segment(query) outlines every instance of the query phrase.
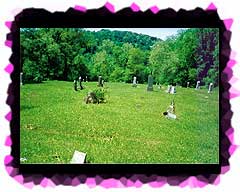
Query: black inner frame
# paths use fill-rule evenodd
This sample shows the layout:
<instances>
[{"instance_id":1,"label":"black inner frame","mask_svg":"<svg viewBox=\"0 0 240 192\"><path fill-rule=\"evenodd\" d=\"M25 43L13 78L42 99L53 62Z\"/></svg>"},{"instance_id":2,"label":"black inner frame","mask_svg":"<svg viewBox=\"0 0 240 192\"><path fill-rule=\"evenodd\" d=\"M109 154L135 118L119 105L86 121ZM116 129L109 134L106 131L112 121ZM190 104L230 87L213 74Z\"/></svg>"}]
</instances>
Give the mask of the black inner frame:
<instances>
[{"instance_id":1,"label":"black inner frame","mask_svg":"<svg viewBox=\"0 0 240 192\"><path fill-rule=\"evenodd\" d=\"M16 16L11 28L11 33L6 36L13 41L12 51L13 51L10 61L14 66L14 70L11 76L12 82L9 87L8 91L9 95L7 102L11 107L12 111L12 121L10 122L11 132L11 137L13 141L11 155L15 158L12 162L12 167L19 169L19 173L23 175L34 174L40 174L45 177L50 177L56 174L70 174L76 175L83 174L89 177L99 175L105 178L113 177L118 178L122 176L129 177L134 174L156 175L167 176L181 176L186 177L192 175L204 175L207 179L213 174L220 174L222 166L228 165L228 161L229 155L227 151L230 145L230 142L224 133L230 126L230 119L225 122L224 127L221 117L226 111L220 103L223 102L230 108L229 101L222 97L224 90L223 86L229 88L230 85L226 82L226 74L223 74L223 70L226 66L230 53L229 39L231 34L225 29L223 21L219 17L216 11L205 11L199 8L191 11L180 10L177 12L172 9L162 10L154 15L149 9L145 12L132 12L131 8L126 8L118 12L113 14L104 7L97 10L89 10L84 13L71 8L65 12L59 12L51 13L43 9L26 9ZM19 81L20 67L20 29L25 27L30 28L56 27L103 28L179 28L219 28L220 45L219 88L219 137L219 164L84 164L80 165L68 164L20 164L20 85ZM224 49L227 54L221 54Z\"/></svg>"}]
</instances>

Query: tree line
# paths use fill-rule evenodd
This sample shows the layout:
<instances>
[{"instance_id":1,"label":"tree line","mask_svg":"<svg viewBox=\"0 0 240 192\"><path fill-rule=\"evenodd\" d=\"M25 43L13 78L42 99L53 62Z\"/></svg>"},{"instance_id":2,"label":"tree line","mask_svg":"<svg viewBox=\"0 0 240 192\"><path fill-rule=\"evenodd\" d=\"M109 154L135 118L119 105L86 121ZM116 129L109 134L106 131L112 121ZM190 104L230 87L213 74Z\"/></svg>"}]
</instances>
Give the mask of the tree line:
<instances>
[{"instance_id":1,"label":"tree line","mask_svg":"<svg viewBox=\"0 0 240 192\"><path fill-rule=\"evenodd\" d=\"M219 33L217 28L197 28L181 30L175 35L168 38L164 41L158 38L126 31L112 31L104 29L100 31L96 32L81 28L20 28L20 61L21 69L25 83L38 82L46 80L59 80L72 81L76 79L80 76L85 77L87 76L89 81L96 81L99 75L103 77L105 81L116 82L132 82L133 76L136 76L139 83L145 83L149 74L153 75L154 81L163 84L169 84L176 83L185 87L187 80L193 85L198 79L207 85L211 82L218 86L219 48Z\"/></svg>"}]
</instances>

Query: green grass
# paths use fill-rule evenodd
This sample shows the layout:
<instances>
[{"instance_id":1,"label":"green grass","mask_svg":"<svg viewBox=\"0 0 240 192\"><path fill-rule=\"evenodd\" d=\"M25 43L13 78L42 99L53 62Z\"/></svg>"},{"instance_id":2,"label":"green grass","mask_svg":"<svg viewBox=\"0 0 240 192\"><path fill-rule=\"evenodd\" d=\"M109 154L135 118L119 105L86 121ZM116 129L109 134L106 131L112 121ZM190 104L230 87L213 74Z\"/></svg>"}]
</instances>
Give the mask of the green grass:
<instances>
[{"instance_id":1,"label":"green grass","mask_svg":"<svg viewBox=\"0 0 240 192\"><path fill-rule=\"evenodd\" d=\"M197 90L178 87L175 99L177 120L170 120L165 118L162 114L168 107L174 95L165 93L166 87L162 87L159 91L155 85L153 92L146 92L146 85L140 84L137 88L133 88L131 84L119 83L107 83L109 94L108 102L105 104L86 104L83 100L89 90L96 89L97 82L90 82L84 83L85 89L77 92L73 91L73 82L55 81L49 81L41 84L28 84L21 86L20 113L21 118L20 122L20 156L28 159L23 163L69 163L75 150L81 151L87 153L87 161L91 163L218 163L219 159L219 111L218 90L215 89L212 94L208 94L206 89Z\"/></svg>"}]
</instances>

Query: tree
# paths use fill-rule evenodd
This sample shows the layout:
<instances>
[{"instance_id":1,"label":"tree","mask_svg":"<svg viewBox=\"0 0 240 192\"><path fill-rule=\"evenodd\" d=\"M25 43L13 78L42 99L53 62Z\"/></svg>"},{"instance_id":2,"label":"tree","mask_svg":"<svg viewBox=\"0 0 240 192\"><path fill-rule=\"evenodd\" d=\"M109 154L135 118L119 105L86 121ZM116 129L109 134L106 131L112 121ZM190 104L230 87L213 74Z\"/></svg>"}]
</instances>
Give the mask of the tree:
<instances>
[{"instance_id":1,"label":"tree","mask_svg":"<svg viewBox=\"0 0 240 192\"><path fill-rule=\"evenodd\" d=\"M149 62L149 67L153 75L154 79L162 84L169 83L173 83L175 78L176 69L177 61L178 63L178 58L176 54L172 51L171 50L169 46L163 42L157 42L153 47L150 53Z\"/></svg>"},{"instance_id":2,"label":"tree","mask_svg":"<svg viewBox=\"0 0 240 192\"><path fill-rule=\"evenodd\" d=\"M202 29L198 29L197 32L199 38L198 39L197 55L198 67L197 65L198 71L198 79L202 79L204 83L205 82L206 86L210 83L215 83L213 84L218 85L218 75L219 57L218 59L219 53L219 30L216 28L204 28Z\"/></svg>"},{"instance_id":3,"label":"tree","mask_svg":"<svg viewBox=\"0 0 240 192\"><path fill-rule=\"evenodd\" d=\"M128 81L132 79L133 76L136 76L138 80L138 81L142 83L146 78L144 73L144 69L147 62L147 60L146 56L143 51L138 48L137 48L131 47L133 48L130 48L128 56L127 67L130 76L128 80Z\"/></svg>"}]
</instances>

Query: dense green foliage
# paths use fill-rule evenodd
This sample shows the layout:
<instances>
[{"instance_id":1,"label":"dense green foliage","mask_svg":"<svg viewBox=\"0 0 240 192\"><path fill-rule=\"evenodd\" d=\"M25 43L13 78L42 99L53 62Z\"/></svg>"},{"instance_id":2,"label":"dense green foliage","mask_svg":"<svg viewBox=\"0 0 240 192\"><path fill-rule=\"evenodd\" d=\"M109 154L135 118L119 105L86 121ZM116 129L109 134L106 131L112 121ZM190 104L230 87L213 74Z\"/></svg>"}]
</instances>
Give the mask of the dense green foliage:
<instances>
[{"instance_id":1,"label":"dense green foliage","mask_svg":"<svg viewBox=\"0 0 240 192\"><path fill-rule=\"evenodd\" d=\"M177 87L177 94L175 97L175 101L177 120L170 120L165 118L162 114L168 107L172 99L172 95L165 93L165 86L159 91L155 85L153 92L146 92L147 84L139 84L136 88L132 88L132 84L118 83L105 83L109 88L110 95L107 104L85 104L83 99L89 90L94 90L97 86L97 82L83 82L85 89L78 91L74 91L72 87L72 82L60 81L47 81L40 84L28 84L21 87L20 116L20 157L28 159L23 163L69 163L75 150L81 151L87 154L87 162L92 163L219 163L219 120L218 115L219 111L218 90L214 89L212 94L208 94L206 89L197 90Z\"/></svg>"},{"instance_id":2,"label":"dense green foliage","mask_svg":"<svg viewBox=\"0 0 240 192\"><path fill-rule=\"evenodd\" d=\"M145 35L130 32L103 30L96 32L90 32L85 29L69 28L24 28L20 30L21 52L21 67L24 77L24 82L40 82L43 80L65 80L72 81L80 76L84 77L87 76L90 81L97 80L98 75L101 75L105 81L114 82L131 82L135 75L139 83L143 83L147 81L148 74L152 73L155 81L163 84L176 83L185 86L188 80L193 87L198 79L207 85L211 82L218 86L219 46L219 34L218 29L212 28L192 29L180 30L177 35L170 37L166 41Z\"/></svg>"}]
</instances>

